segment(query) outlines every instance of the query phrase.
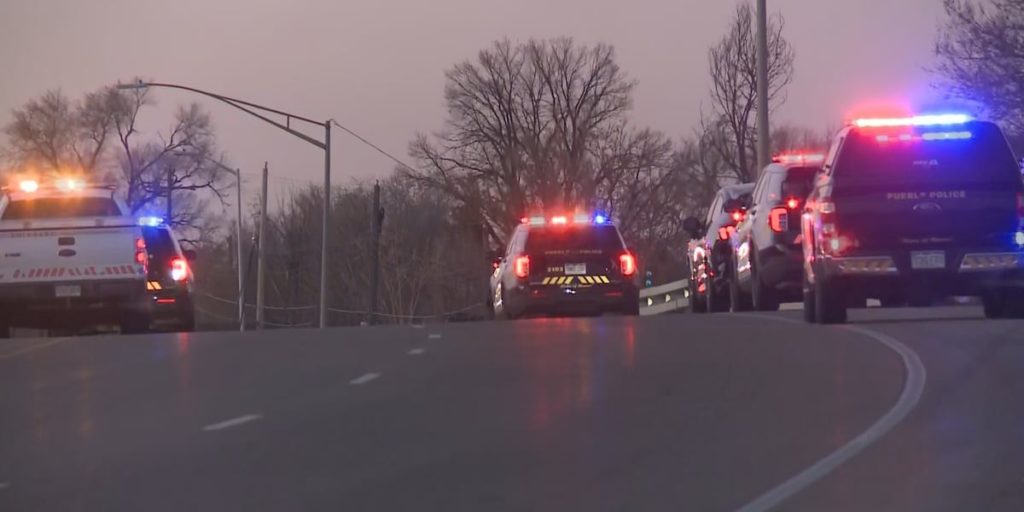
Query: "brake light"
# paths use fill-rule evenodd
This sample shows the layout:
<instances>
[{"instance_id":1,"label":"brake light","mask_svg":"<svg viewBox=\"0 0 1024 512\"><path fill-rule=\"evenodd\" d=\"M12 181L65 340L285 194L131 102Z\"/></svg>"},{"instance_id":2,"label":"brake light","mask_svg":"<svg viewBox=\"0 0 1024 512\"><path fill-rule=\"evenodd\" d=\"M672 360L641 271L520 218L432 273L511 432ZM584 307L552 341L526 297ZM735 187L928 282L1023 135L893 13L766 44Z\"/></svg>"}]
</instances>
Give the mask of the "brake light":
<instances>
[{"instance_id":1,"label":"brake light","mask_svg":"<svg viewBox=\"0 0 1024 512\"><path fill-rule=\"evenodd\" d=\"M620 256L620 270L624 276L630 276L636 273L637 269L636 261L633 255L626 253L621 255Z\"/></svg>"},{"instance_id":2,"label":"brake light","mask_svg":"<svg viewBox=\"0 0 1024 512\"><path fill-rule=\"evenodd\" d=\"M184 281L188 275L188 264L186 260L181 258L174 258L171 262L171 278L175 281Z\"/></svg>"},{"instance_id":3,"label":"brake light","mask_svg":"<svg viewBox=\"0 0 1024 512\"><path fill-rule=\"evenodd\" d=\"M135 260L137 264L142 265L145 270L148 266L148 255L145 242L143 238L135 238Z\"/></svg>"},{"instance_id":4,"label":"brake light","mask_svg":"<svg viewBox=\"0 0 1024 512\"><path fill-rule=\"evenodd\" d=\"M822 237L822 248L825 253L834 256L838 256L857 246L857 241L851 237L846 235L831 234Z\"/></svg>"},{"instance_id":5,"label":"brake light","mask_svg":"<svg viewBox=\"0 0 1024 512\"><path fill-rule=\"evenodd\" d=\"M777 233L788 231L789 211L786 207L775 207L770 211L769 218L769 223L771 230Z\"/></svg>"},{"instance_id":6,"label":"brake light","mask_svg":"<svg viewBox=\"0 0 1024 512\"><path fill-rule=\"evenodd\" d=\"M798 208L800 204L800 200L796 198L791 198L786 201L786 207L790 209L790 210L794 210Z\"/></svg>"},{"instance_id":7,"label":"brake light","mask_svg":"<svg viewBox=\"0 0 1024 512\"><path fill-rule=\"evenodd\" d=\"M514 270L517 277L522 278L528 278L530 271L530 259L528 255L524 255L516 258L514 262Z\"/></svg>"},{"instance_id":8,"label":"brake light","mask_svg":"<svg viewBox=\"0 0 1024 512\"><path fill-rule=\"evenodd\" d=\"M38 191L39 186L38 182L34 180L22 180L19 184L19 189L24 192L31 193Z\"/></svg>"},{"instance_id":9,"label":"brake light","mask_svg":"<svg viewBox=\"0 0 1024 512\"><path fill-rule=\"evenodd\" d=\"M719 239L724 241L729 239L735 230L736 229L732 226L725 227L719 228Z\"/></svg>"},{"instance_id":10,"label":"brake light","mask_svg":"<svg viewBox=\"0 0 1024 512\"><path fill-rule=\"evenodd\" d=\"M733 212L732 211L731 218L734 222L738 223L742 221L745 215L743 211L742 210L738 210Z\"/></svg>"}]
</instances>

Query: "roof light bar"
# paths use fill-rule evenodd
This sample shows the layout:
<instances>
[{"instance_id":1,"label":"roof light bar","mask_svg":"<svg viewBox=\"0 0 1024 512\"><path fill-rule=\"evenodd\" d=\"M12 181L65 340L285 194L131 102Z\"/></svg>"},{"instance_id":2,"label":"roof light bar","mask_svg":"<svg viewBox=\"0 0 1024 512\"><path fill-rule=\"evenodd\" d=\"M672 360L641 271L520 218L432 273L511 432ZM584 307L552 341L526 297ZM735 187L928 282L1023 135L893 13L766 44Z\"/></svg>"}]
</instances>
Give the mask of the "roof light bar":
<instances>
[{"instance_id":1,"label":"roof light bar","mask_svg":"<svg viewBox=\"0 0 1024 512\"><path fill-rule=\"evenodd\" d=\"M965 124L973 119L968 115L962 114L949 113L945 114L919 115L917 116L898 118L862 118L853 120L853 125L860 128L883 127L918 126L935 126Z\"/></svg>"},{"instance_id":2,"label":"roof light bar","mask_svg":"<svg viewBox=\"0 0 1024 512\"><path fill-rule=\"evenodd\" d=\"M39 183L35 180L23 180L19 182L19 188L22 192L31 193L38 191L39 187Z\"/></svg>"},{"instance_id":3,"label":"roof light bar","mask_svg":"<svg viewBox=\"0 0 1024 512\"><path fill-rule=\"evenodd\" d=\"M555 225L564 225L568 223L568 220L566 216L555 216L551 218L551 223Z\"/></svg>"},{"instance_id":4,"label":"roof light bar","mask_svg":"<svg viewBox=\"0 0 1024 512\"><path fill-rule=\"evenodd\" d=\"M787 164L819 164L824 162L825 156L824 154L816 153L792 153L790 154L782 154L774 156L772 160L776 163Z\"/></svg>"}]
</instances>

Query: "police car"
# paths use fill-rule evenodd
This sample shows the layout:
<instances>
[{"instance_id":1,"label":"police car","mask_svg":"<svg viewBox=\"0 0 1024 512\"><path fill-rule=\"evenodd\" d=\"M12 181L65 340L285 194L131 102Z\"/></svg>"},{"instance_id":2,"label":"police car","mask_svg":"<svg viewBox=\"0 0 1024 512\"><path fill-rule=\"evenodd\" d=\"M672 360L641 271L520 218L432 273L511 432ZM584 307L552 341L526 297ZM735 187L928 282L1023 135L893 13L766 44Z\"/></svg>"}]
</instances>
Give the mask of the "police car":
<instances>
[{"instance_id":1,"label":"police car","mask_svg":"<svg viewBox=\"0 0 1024 512\"><path fill-rule=\"evenodd\" d=\"M745 218L737 226L731 240L734 272L729 276L731 295L740 296L734 302L738 307L749 303L755 310L764 311L778 310L781 302L798 302L802 300L802 243L800 218L815 175L821 167L825 155L812 153L788 153L775 156L773 162L762 171L752 193L751 206L747 209Z\"/></svg>"},{"instance_id":2,"label":"police car","mask_svg":"<svg viewBox=\"0 0 1024 512\"><path fill-rule=\"evenodd\" d=\"M195 329L195 319L193 295L194 279L191 266L197 255L191 250L182 250L171 229L160 217L144 217L139 219L148 255L149 262L146 285L148 294L152 302L152 320L154 328L190 332Z\"/></svg>"},{"instance_id":3,"label":"police car","mask_svg":"<svg viewBox=\"0 0 1024 512\"><path fill-rule=\"evenodd\" d=\"M730 241L737 225L744 217L754 183L725 186L717 192L710 206L704 221L691 217L684 220L684 227L692 239L688 245L688 258L690 269L689 289L691 311L695 313L722 312L729 310L731 300L728 277L731 273L731 250Z\"/></svg>"},{"instance_id":4,"label":"police car","mask_svg":"<svg viewBox=\"0 0 1024 512\"><path fill-rule=\"evenodd\" d=\"M893 118L859 118L838 133L815 181L802 217L803 289L805 319L821 323L845 323L850 296L876 298L886 305L926 305L946 296L981 296L986 317L1024 317L1024 194L1019 165L998 126L963 114L944 113Z\"/></svg>"},{"instance_id":5,"label":"police car","mask_svg":"<svg viewBox=\"0 0 1024 512\"><path fill-rule=\"evenodd\" d=\"M512 319L528 315L589 314L614 313L637 315L639 311L638 265L635 257L628 249L615 225L603 214L569 216L565 215L525 217L513 232L503 256L495 259L487 304L496 317Z\"/></svg>"}]
</instances>

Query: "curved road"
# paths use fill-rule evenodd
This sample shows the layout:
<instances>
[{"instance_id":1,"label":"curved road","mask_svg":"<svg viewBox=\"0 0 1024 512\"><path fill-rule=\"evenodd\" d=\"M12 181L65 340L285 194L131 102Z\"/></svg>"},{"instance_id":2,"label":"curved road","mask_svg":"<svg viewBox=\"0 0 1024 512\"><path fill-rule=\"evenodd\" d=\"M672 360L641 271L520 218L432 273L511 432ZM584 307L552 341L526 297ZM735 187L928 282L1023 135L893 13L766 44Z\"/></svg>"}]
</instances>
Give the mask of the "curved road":
<instances>
[{"instance_id":1,"label":"curved road","mask_svg":"<svg viewBox=\"0 0 1024 512\"><path fill-rule=\"evenodd\" d=\"M873 510L1024 510L1024 321L985 321L976 307L853 311L854 328L803 325L798 313L581 319L391 327L3 341L0 345L0 510L596 510ZM924 366L908 372L907 358L883 340L891 340ZM813 469L838 460L831 472Z\"/></svg>"}]
</instances>

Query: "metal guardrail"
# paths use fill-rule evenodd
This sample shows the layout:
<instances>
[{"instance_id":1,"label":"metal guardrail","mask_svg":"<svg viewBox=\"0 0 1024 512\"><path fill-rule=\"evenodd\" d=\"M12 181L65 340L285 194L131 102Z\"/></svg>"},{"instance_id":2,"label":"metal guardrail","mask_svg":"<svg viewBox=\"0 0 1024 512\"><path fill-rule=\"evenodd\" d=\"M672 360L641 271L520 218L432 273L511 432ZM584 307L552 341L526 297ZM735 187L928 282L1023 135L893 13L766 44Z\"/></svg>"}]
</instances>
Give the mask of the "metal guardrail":
<instances>
[{"instance_id":1,"label":"metal guardrail","mask_svg":"<svg viewBox=\"0 0 1024 512\"><path fill-rule=\"evenodd\" d=\"M640 316L646 316L662 314L687 308L689 306L688 289L689 281L684 279L640 290Z\"/></svg>"}]
</instances>

